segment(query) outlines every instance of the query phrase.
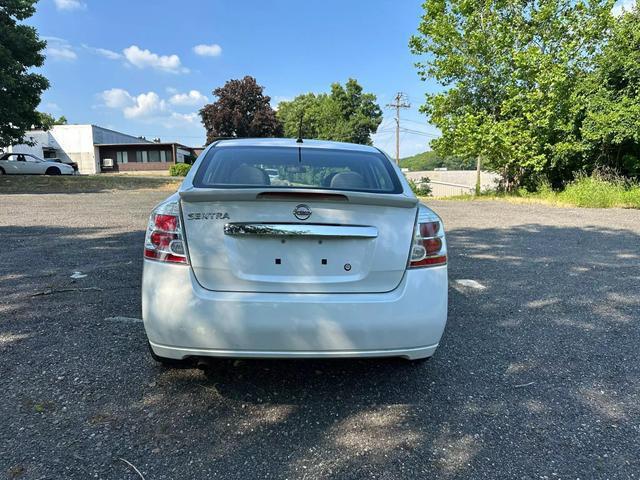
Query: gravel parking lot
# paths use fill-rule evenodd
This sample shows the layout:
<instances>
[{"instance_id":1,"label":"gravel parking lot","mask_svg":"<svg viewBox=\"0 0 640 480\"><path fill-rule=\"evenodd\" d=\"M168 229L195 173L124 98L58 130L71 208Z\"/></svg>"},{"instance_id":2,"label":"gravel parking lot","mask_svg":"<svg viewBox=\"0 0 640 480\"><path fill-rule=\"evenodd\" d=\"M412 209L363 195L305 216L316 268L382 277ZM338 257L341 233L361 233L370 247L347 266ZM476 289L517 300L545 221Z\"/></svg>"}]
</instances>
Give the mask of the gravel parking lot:
<instances>
[{"instance_id":1,"label":"gravel parking lot","mask_svg":"<svg viewBox=\"0 0 640 480\"><path fill-rule=\"evenodd\" d=\"M640 477L640 211L567 209L493 202L430 202L446 221L450 248L450 319L440 349L430 362L416 365L402 360L332 361L215 361L208 370L163 370L148 356L140 315L141 248L148 212L167 192L129 190L103 193L0 195L0 477L32 479L136 479L367 478L406 478L631 479ZM475 280L482 289L461 285L458 280Z\"/></svg>"}]
</instances>

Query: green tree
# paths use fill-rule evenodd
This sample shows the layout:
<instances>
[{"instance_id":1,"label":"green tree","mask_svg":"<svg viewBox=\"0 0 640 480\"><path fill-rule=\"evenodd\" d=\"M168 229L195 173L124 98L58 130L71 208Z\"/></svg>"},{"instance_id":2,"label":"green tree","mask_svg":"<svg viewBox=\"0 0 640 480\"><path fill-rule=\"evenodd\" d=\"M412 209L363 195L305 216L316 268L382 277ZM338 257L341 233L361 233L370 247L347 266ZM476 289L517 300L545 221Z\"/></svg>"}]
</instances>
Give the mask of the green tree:
<instances>
[{"instance_id":1,"label":"green tree","mask_svg":"<svg viewBox=\"0 0 640 480\"><path fill-rule=\"evenodd\" d=\"M39 125L45 130L49 130L52 126L57 125L65 125L68 123L65 116L61 116L57 119L51 115L47 113L42 112L38 112L39 120Z\"/></svg>"},{"instance_id":2,"label":"green tree","mask_svg":"<svg viewBox=\"0 0 640 480\"><path fill-rule=\"evenodd\" d=\"M400 166L403 168L407 168L412 171L432 170L436 168L446 168L450 170L472 170L476 168L476 161L470 158L450 157L440 157L435 151L427 151L400 160Z\"/></svg>"},{"instance_id":3,"label":"green tree","mask_svg":"<svg viewBox=\"0 0 640 480\"><path fill-rule=\"evenodd\" d=\"M525 0L517 3L507 0L489 0L478 2L463 0L428 0L423 4L424 12L418 34L412 37L409 48L424 59L416 65L422 79L435 78L444 88L441 92L427 95L422 111L427 114L431 123L442 131L442 137L432 142L432 148L440 155L482 159L484 167L502 173L507 186L516 186L544 174L555 182L560 182L583 161L585 153L574 106L582 101L578 96L583 78L592 67L594 54L603 45L610 25L613 0Z\"/></svg>"},{"instance_id":4,"label":"green tree","mask_svg":"<svg viewBox=\"0 0 640 480\"><path fill-rule=\"evenodd\" d=\"M235 79L227 81L224 86L216 88L212 94L218 98L214 103L206 105L199 111L207 133L207 143L212 143L216 138L233 137L243 138L250 137L276 137L282 135L282 127L270 105L270 97L263 94L263 87L258 84L255 78L246 75L243 79Z\"/></svg>"},{"instance_id":5,"label":"green tree","mask_svg":"<svg viewBox=\"0 0 640 480\"><path fill-rule=\"evenodd\" d=\"M284 127L284 133L286 137L295 138L299 136L300 120L302 115L302 133L304 137L364 144L371 145L371 134L375 132L382 120L382 113L374 94L364 93L361 85L355 79L349 79L344 86L339 83L331 84L331 93L309 93L298 96L291 101L281 102L278 106L277 115Z\"/></svg>"},{"instance_id":6,"label":"green tree","mask_svg":"<svg viewBox=\"0 0 640 480\"><path fill-rule=\"evenodd\" d=\"M588 167L593 168L601 166L611 167L628 176L640 176L640 10L637 3L633 10L618 16L614 24L610 41L596 57L596 67L584 83L584 96L588 100L578 105L579 114L584 116L581 131L583 139L591 161Z\"/></svg>"},{"instance_id":7,"label":"green tree","mask_svg":"<svg viewBox=\"0 0 640 480\"><path fill-rule=\"evenodd\" d=\"M5 146L23 142L27 130L33 127L42 127L40 114L36 111L42 92L49 87L48 81L41 75L32 72L30 68L42 66L44 59L42 51L47 44L39 39L36 30L32 27L19 23L35 13L34 0L0 0L0 145Z\"/></svg>"}]
</instances>

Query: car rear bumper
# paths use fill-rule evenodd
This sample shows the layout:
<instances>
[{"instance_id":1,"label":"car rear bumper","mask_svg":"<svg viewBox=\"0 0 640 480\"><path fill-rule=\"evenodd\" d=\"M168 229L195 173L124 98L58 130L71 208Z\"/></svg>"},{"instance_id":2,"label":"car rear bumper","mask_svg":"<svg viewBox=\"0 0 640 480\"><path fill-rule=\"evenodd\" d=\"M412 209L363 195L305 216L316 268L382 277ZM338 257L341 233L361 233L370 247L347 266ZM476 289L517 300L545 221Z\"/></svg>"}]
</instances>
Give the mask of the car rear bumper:
<instances>
[{"instance_id":1,"label":"car rear bumper","mask_svg":"<svg viewBox=\"0 0 640 480\"><path fill-rule=\"evenodd\" d=\"M144 260L142 302L144 326L153 350L159 356L177 359L193 356L280 358L371 357L397 356L414 359L432 356L437 348L447 320L447 266L407 271L400 285L392 292L373 294L297 294L216 292L201 288L188 266L168 264Z\"/></svg>"},{"instance_id":2,"label":"car rear bumper","mask_svg":"<svg viewBox=\"0 0 640 480\"><path fill-rule=\"evenodd\" d=\"M331 350L327 351L315 350L306 351L290 350L282 351L268 350L264 351L204 349L198 349L168 346L149 342L155 354L162 357L182 359L190 356L195 357L221 357L244 358L355 358L378 357L403 357L411 360L431 357L439 345L406 349L372 350Z\"/></svg>"}]
</instances>

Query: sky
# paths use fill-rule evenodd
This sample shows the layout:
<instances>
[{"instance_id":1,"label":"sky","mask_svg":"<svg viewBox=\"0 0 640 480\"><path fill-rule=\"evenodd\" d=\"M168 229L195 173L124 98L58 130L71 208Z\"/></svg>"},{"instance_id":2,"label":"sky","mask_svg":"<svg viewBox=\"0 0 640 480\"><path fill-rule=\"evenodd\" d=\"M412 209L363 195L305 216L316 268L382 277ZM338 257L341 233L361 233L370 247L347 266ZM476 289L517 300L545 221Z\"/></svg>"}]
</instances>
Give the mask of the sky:
<instances>
[{"instance_id":1,"label":"sky","mask_svg":"<svg viewBox=\"0 0 640 480\"><path fill-rule=\"evenodd\" d=\"M90 123L135 135L198 146L204 144L205 132L197 113L203 104L215 100L210 92L230 79L253 75L272 99L272 106L303 93L328 91L331 83L356 78L367 92L376 94L385 118L373 138L375 145L395 155L394 110L385 107L399 91L405 92L412 108L401 111L403 127L415 131L401 134L401 157L428 150L428 141L439 133L418 110L426 94L440 88L433 82L420 81L414 63L419 59L410 53L407 42L417 28L421 13L420 0L411 0L235 1L212 0L204 1L39 0L36 15L25 22L36 27L40 36L48 42L45 65L39 70L50 80L51 86L44 94L39 109L57 116L64 115L70 123Z\"/></svg>"}]
</instances>

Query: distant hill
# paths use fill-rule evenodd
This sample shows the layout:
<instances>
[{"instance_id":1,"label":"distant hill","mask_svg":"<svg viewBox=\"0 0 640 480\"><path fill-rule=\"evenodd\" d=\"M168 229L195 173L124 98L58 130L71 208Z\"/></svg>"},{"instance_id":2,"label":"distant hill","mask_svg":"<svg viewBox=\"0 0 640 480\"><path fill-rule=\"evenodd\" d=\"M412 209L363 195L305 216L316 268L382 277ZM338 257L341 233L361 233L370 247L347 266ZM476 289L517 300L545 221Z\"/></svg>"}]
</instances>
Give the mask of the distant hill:
<instances>
[{"instance_id":1,"label":"distant hill","mask_svg":"<svg viewBox=\"0 0 640 480\"><path fill-rule=\"evenodd\" d=\"M411 171L432 170L436 168L446 168L449 170L472 170L476 168L475 160L471 159L466 160L455 157L442 158L432 151L427 151L410 157L404 158L400 160L400 168L407 168Z\"/></svg>"}]
</instances>

